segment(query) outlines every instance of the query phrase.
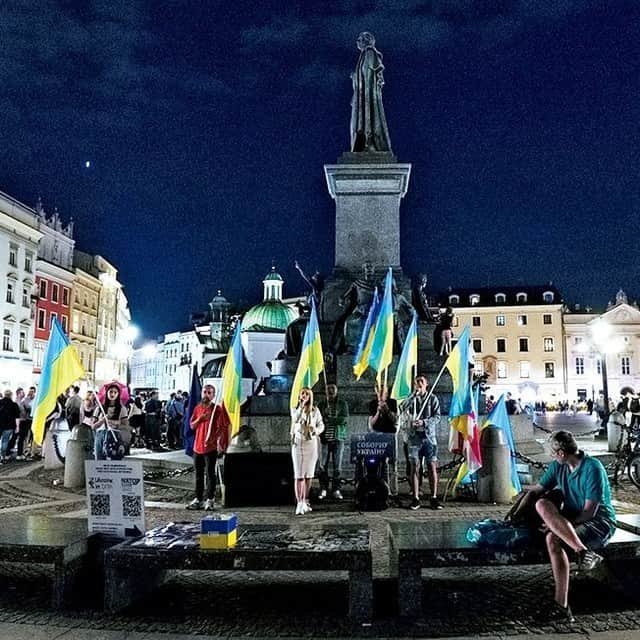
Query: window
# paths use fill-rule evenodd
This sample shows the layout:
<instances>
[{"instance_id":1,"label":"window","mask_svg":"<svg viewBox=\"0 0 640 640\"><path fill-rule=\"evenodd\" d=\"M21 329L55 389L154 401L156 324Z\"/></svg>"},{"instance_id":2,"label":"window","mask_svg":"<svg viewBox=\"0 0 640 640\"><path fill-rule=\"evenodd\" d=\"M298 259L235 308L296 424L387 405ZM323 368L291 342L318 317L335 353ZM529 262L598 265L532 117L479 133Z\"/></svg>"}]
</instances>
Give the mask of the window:
<instances>
[{"instance_id":1,"label":"window","mask_svg":"<svg viewBox=\"0 0 640 640\"><path fill-rule=\"evenodd\" d=\"M39 287L39 292L40 290L39 297L42 299L46 300L47 298L47 282L44 280L40 280Z\"/></svg>"},{"instance_id":2,"label":"window","mask_svg":"<svg viewBox=\"0 0 640 640\"><path fill-rule=\"evenodd\" d=\"M522 352L528 352L529 350L529 339L525 337L521 337L523 338L519 338L519 351Z\"/></svg>"},{"instance_id":3,"label":"window","mask_svg":"<svg viewBox=\"0 0 640 640\"><path fill-rule=\"evenodd\" d=\"M24 270L29 273L31 273L32 272L33 254L29 252L25 252L25 257Z\"/></svg>"},{"instance_id":4,"label":"window","mask_svg":"<svg viewBox=\"0 0 640 640\"><path fill-rule=\"evenodd\" d=\"M630 375L630 357L628 356L622 356L621 359L621 374L624 375Z\"/></svg>"},{"instance_id":5,"label":"window","mask_svg":"<svg viewBox=\"0 0 640 640\"><path fill-rule=\"evenodd\" d=\"M506 295L503 293L497 293L495 296L495 302L499 304L504 304L506 301Z\"/></svg>"},{"instance_id":6,"label":"window","mask_svg":"<svg viewBox=\"0 0 640 640\"><path fill-rule=\"evenodd\" d=\"M518 325L521 326L527 325L527 316L525 315L519 315L518 318Z\"/></svg>"},{"instance_id":7,"label":"window","mask_svg":"<svg viewBox=\"0 0 640 640\"><path fill-rule=\"evenodd\" d=\"M498 338L496 342L496 350L498 353L502 353L506 352L506 339L502 338Z\"/></svg>"},{"instance_id":8,"label":"window","mask_svg":"<svg viewBox=\"0 0 640 640\"><path fill-rule=\"evenodd\" d=\"M15 285L11 282L7 282L7 287L6 302L9 303L13 304L14 302L14 291Z\"/></svg>"},{"instance_id":9,"label":"window","mask_svg":"<svg viewBox=\"0 0 640 640\"><path fill-rule=\"evenodd\" d=\"M480 301L480 296L477 294L473 294L469 296L469 301L471 306L475 306L479 305Z\"/></svg>"},{"instance_id":10,"label":"window","mask_svg":"<svg viewBox=\"0 0 640 640\"><path fill-rule=\"evenodd\" d=\"M496 326L505 326L505 316L503 315L497 315L496 318Z\"/></svg>"},{"instance_id":11,"label":"window","mask_svg":"<svg viewBox=\"0 0 640 640\"><path fill-rule=\"evenodd\" d=\"M527 294L523 292L521 292L516 294L516 302L519 303L526 303L527 301Z\"/></svg>"},{"instance_id":12,"label":"window","mask_svg":"<svg viewBox=\"0 0 640 640\"><path fill-rule=\"evenodd\" d=\"M46 327L46 311L43 309L39 309L38 312L38 316L37 325L38 329L44 330Z\"/></svg>"},{"instance_id":13,"label":"window","mask_svg":"<svg viewBox=\"0 0 640 640\"><path fill-rule=\"evenodd\" d=\"M9 264L14 267L17 267L17 259L18 247L15 245L11 244L9 250Z\"/></svg>"},{"instance_id":14,"label":"window","mask_svg":"<svg viewBox=\"0 0 640 640\"><path fill-rule=\"evenodd\" d=\"M551 362L545 362L545 378L555 378L555 363Z\"/></svg>"},{"instance_id":15,"label":"window","mask_svg":"<svg viewBox=\"0 0 640 640\"><path fill-rule=\"evenodd\" d=\"M27 344L27 336L25 331L20 331L19 338L19 349L20 353L28 353Z\"/></svg>"},{"instance_id":16,"label":"window","mask_svg":"<svg viewBox=\"0 0 640 640\"><path fill-rule=\"evenodd\" d=\"M480 339L473 339L472 342L473 349L475 353L481 353L482 351L482 340Z\"/></svg>"},{"instance_id":17,"label":"window","mask_svg":"<svg viewBox=\"0 0 640 640\"><path fill-rule=\"evenodd\" d=\"M65 333L67 333L67 330L68 320L67 316L63 316L61 317L62 323L62 327Z\"/></svg>"},{"instance_id":18,"label":"window","mask_svg":"<svg viewBox=\"0 0 640 640\"><path fill-rule=\"evenodd\" d=\"M62 302L64 306L68 306L69 304L69 289L65 287L64 286L63 291Z\"/></svg>"},{"instance_id":19,"label":"window","mask_svg":"<svg viewBox=\"0 0 640 640\"><path fill-rule=\"evenodd\" d=\"M545 352L553 352L555 348L554 343L554 338L552 337L545 337L543 340L543 348Z\"/></svg>"},{"instance_id":20,"label":"window","mask_svg":"<svg viewBox=\"0 0 640 640\"><path fill-rule=\"evenodd\" d=\"M582 336L575 336L574 339L574 344L577 345L582 344L584 339L583 338Z\"/></svg>"},{"instance_id":21,"label":"window","mask_svg":"<svg viewBox=\"0 0 640 640\"><path fill-rule=\"evenodd\" d=\"M500 378L506 378L507 376L507 366L506 362L501 361L497 363L497 377Z\"/></svg>"},{"instance_id":22,"label":"window","mask_svg":"<svg viewBox=\"0 0 640 640\"><path fill-rule=\"evenodd\" d=\"M11 351L11 330L8 328L4 328L3 335L3 350L7 351Z\"/></svg>"},{"instance_id":23,"label":"window","mask_svg":"<svg viewBox=\"0 0 640 640\"><path fill-rule=\"evenodd\" d=\"M59 299L59 285L54 283L52 286L52 290L51 301L55 303L57 303Z\"/></svg>"},{"instance_id":24,"label":"window","mask_svg":"<svg viewBox=\"0 0 640 640\"><path fill-rule=\"evenodd\" d=\"M29 308L29 290L25 287L23 287L22 300L22 306L26 308Z\"/></svg>"},{"instance_id":25,"label":"window","mask_svg":"<svg viewBox=\"0 0 640 640\"><path fill-rule=\"evenodd\" d=\"M476 327L480 327L481 325L481 317L479 316L473 316L472 319L472 326Z\"/></svg>"},{"instance_id":26,"label":"window","mask_svg":"<svg viewBox=\"0 0 640 640\"><path fill-rule=\"evenodd\" d=\"M576 374L579 375L583 375L584 373L584 357L580 356L575 358L575 366Z\"/></svg>"},{"instance_id":27,"label":"window","mask_svg":"<svg viewBox=\"0 0 640 640\"><path fill-rule=\"evenodd\" d=\"M527 361L521 361L520 364L520 378L529 378L530 376L530 363Z\"/></svg>"},{"instance_id":28,"label":"window","mask_svg":"<svg viewBox=\"0 0 640 640\"><path fill-rule=\"evenodd\" d=\"M57 313L53 312L52 312L50 316L49 328L51 328L53 325L54 320L57 318Z\"/></svg>"},{"instance_id":29,"label":"window","mask_svg":"<svg viewBox=\"0 0 640 640\"><path fill-rule=\"evenodd\" d=\"M543 301L546 303L553 303L554 299L554 293L550 291L547 291L543 293Z\"/></svg>"},{"instance_id":30,"label":"window","mask_svg":"<svg viewBox=\"0 0 640 640\"><path fill-rule=\"evenodd\" d=\"M455 294L449 296L449 304L459 304L459 296Z\"/></svg>"},{"instance_id":31,"label":"window","mask_svg":"<svg viewBox=\"0 0 640 640\"><path fill-rule=\"evenodd\" d=\"M552 315L550 314L543 314L543 324L547 325L551 325L552 323Z\"/></svg>"}]
</instances>

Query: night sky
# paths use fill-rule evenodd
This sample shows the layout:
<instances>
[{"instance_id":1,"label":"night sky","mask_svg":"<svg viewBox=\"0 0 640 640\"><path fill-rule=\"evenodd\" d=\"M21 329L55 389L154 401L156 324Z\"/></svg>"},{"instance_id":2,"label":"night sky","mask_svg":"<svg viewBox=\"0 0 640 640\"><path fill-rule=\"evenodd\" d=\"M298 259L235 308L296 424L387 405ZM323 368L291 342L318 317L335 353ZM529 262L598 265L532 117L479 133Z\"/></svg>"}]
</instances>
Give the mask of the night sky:
<instances>
[{"instance_id":1,"label":"night sky","mask_svg":"<svg viewBox=\"0 0 640 640\"><path fill-rule=\"evenodd\" d=\"M354 40L362 29L373 32L385 63L384 103L393 149L400 161L413 163L409 192L402 204L402 260L406 273L428 272L434 287L539 284L553 281L567 301L603 306L622 286L633 300L639 295L638 226L640 207L640 1L521 0L479 0L288 2L261 0L181 2L7 0L0 7L0 131L0 189L33 206L40 195L48 212L56 205L64 219L75 217L77 247L103 255L119 268L135 321L147 337L188 326L188 311L203 309L219 287L232 302L251 305L262 297L262 279L274 261L285 279L286 297L305 291L292 260L328 273L333 265L334 205L326 190L322 164L331 163L348 147L351 88L349 75L358 59Z\"/></svg>"}]
</instances>

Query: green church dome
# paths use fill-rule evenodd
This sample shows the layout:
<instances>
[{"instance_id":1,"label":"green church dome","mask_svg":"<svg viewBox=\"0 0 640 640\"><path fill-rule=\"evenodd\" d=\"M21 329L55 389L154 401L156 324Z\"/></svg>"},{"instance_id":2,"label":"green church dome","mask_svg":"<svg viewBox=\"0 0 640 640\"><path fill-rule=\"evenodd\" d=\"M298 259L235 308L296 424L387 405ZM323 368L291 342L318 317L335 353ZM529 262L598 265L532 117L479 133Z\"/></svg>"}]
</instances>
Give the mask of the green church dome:
<instances>
[{"instance_id":1,"label":"green church dome","mask_svg":"<svg viewBox=\"0 0 640 640\"><path fill-rule=\"evenodd\" d=\"M242 331L261 332L284 332L289 324L297 317L295 312L281 301L273 299L269 299L264 301L253 307L246 313L242 321Z\"/></svg>"},{"instance_id":2,"label":"green church dome","mask_svg":"<svg viewBox=\"0 0 640 640\"><path fill-rule=\"evenodd\" d=\"M275 266L273 266L271 271L266 275L264 280L266 281L275 280L279 281L283 281L283 280L279 273L275 270Z\"/></svg>"}]
</instances>

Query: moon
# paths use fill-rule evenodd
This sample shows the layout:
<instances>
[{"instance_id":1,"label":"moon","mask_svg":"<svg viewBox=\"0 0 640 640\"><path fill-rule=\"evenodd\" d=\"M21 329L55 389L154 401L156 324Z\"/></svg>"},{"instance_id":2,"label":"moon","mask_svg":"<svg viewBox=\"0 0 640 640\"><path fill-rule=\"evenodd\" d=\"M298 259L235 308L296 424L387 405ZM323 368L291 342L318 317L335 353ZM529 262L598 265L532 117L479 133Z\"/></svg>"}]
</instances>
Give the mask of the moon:
<instances>
[{"instance_id":1,"label":"moon","mask_svg":"<svg viewBox=\"0 0 640 640\"><path fill-rule=\"evenodd\" d=\"M89 160L85 161L85 168L89 169L90 167L91 169L91 162L92 161Z\"/></svg>"}]
</instances>

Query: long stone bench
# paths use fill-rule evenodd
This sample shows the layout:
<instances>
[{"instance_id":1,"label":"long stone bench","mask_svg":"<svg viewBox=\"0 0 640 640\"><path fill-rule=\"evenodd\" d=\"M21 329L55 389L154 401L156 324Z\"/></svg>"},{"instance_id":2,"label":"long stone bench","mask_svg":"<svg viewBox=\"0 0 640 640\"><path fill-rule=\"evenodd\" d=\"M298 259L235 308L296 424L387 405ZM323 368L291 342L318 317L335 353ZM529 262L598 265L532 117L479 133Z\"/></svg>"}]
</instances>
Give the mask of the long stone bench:
<instances>
[{"instance_id":1,"label":"long stone bench","mask_svg":"<svg viewBox=\"0 0 640 640\"><path fill-rule=\"evenodd\" d=\"M4 515L0 527L0 561L33 564L52 565L54 570L51 603L54 610L68 605L73 587L87 557L90 537L88 533L86 520L51 518L43 516L10 516Z\"/></svg>"},{"instance_id":2,"label":"long stone bench","mask_svg":"<svg viewBox=\"0 0 640 640\"><path fill-rule=\"evenodd\" d=\"M348 615L358 621L370 621L372 613L372 559L369 528L356 525L325 526L298 528L282 525L248 525L239 527L237 546L228 550L201 550L198 546L198 525L187 525L184 539L166 544L160 539L156 545L152 534L142 539L127 541L105 551L105 583L104 604L106 611L116 611L126 607L149 593L163 582L168 571L190 570L289 571L347 571L349 575Z\"/></svg>"},{"instance_id":3,"label":"long stone bench","mask_svg":"<svg viewBox=\"0 0 640 640\"><path fill-rule=\"evenodd\" d=\"M392 575L397 569L398 581L398 609L401 616L414 616L421 610L422 592L422 570L429 568L472 566L493 566L526 565L548 563L548 557L544 549L534 547L521 551L503 550L477 546L466 539L466 531L474 524L474 520L451 520L391 523L388 527L390 547L390 559ZM627 561L640 558L640 536L618 528L609 543L601 552L607 561Z\"/></svg>"}]
</instances>

